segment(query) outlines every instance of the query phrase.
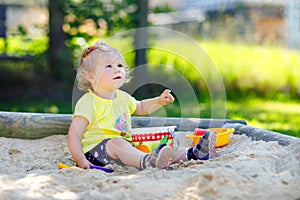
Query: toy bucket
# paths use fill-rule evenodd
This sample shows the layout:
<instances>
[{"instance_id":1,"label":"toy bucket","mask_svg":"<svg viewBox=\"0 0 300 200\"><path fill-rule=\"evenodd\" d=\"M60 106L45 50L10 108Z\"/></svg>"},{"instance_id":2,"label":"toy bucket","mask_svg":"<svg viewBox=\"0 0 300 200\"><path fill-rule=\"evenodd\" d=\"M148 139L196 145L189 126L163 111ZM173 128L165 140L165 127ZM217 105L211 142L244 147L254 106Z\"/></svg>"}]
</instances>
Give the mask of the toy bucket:
<instances>
[{"instance_id":1,"label":"toy bucket","mask_svg":"<svg viewBox=\"0 0 300 200\"><path fill-rule=\"evenodd\" d=\"M160 143L165 143L173 147L174 145L174 140L175 134L174 134L176 126L166 126L164 127L156 127L138 128L132 129L131 133L132 137L132 144L138 149L146 153L148 153L152 152L155 148L159 146Z\"/></svg>"},{"instance_id":2,"label":"toy bucket","mask_svg":"<svg viewBox=\"0 0 300 200\"><path fill-rule=\"evenodd\" d=\"M202 129L196 128L193 134L189 134L185 136L188 138L193 140L193 145L199 144L198 143L200 138L204 135L206 131L214 131L216 135L216 147L222 147L228 144L230 140L230 139L229 135L235 131L235 129L233 128L216 128Z\"/></svg>"}]
</instances>

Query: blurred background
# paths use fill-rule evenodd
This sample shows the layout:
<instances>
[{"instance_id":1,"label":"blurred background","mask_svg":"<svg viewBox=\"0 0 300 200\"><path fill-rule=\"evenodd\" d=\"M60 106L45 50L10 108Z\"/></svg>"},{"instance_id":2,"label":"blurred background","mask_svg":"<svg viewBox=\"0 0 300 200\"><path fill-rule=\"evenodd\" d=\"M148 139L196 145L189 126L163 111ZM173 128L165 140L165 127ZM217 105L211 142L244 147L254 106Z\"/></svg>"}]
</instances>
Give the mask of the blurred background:
<instances>
[{"instance_id":1,"label":"blurred background","mask_svg":"<svg viewBox=\"0 0 300 200\"><path fill-rule=\"evenodd\" d=\"M244 119L249 125L299 137L300 135L300 0L84 0L25 0L0 0L0 111L61 113L72 113L72 94L76 71L74 70L82 49L99 39L106 39L120 32L141 27L162 27L183 33L194 39L208 55L221 74L226 90L226 119ZM186 78L195 92L200 110L200 114L190 107L176 102L165 109L168 117L181 117L183 108L189 117L211 118L211 97L204 81L199 74L193 72L194 67L182 57L168 52L150 48L127 52L125 58L130 67L152 63L156 65L146 65L146 70L136 72L133 77L147 79L157 76L170 76L170 72L160 70L159 65L166 65L175 69ZM109 42L117 49L128 48L135 49L148 43L154 42L147 33L138 31L134 35ZM163 85L147 84L137 89L133 96L139 99L159 94L163 90ZM197 50L182 41L166 40L166 44L171 49L179 45L192 54Z\"/></svg>"}]
</instances>

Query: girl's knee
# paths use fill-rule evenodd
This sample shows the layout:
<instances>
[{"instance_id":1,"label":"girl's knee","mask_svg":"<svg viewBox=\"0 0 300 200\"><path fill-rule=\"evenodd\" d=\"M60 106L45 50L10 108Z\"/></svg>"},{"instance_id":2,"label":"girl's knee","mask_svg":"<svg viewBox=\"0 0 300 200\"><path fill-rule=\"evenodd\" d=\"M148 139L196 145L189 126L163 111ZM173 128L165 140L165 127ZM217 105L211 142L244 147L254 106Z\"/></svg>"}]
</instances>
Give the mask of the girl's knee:
<instances>
[{"instance_id":1,"label":"girl's knee","mask_svg":"<svg viewBox=\"0 0 300 200\"><path fill-rule=\"evenodd\" d=\"M120 138L116 137L117 138L113 138L108 141L106 145L106 151L108 154L110 156L115 159L119 157L117 155L120 149L121 145L123 141L122 140L124 139Z\"/></svg>"},{"instance_id":2,"label":"girl's knee","mask_svg":"<svg viewBox=\"0 0 300 200\"><path fill-rule=\"evenodd\" d=\"M108 143L109 146L115 149L123 148L124 147L128 145L129 143L125 140L123 138L118 137L110 139L110 141Z\"/></svg>"},{"instance_id":3,"label":"girl's knee","mask_svg":"<svg viewBox=\"0 0 300 200\"><path fill-rule=\"evenodd\" d=\"M115 138L110 139L109 143L110 142L113 144L117 145L121 145L125 143L126 142L128 142L123 139L119 137L115 137Z\"/></svg>"},{"instance_id":4,"label":"girl's knee","mask_svg":"<svg viewBox=\"0 0 300 200\"><path fill-rule=\"evenodd\" d=\"M123 139L119 137L117 137L109 140L106 146L106 150L109 155L114 159L119 158L119 154L122 152L126 151L130 148L133 148L130 143Z\"/></svg>"}]
</instances>

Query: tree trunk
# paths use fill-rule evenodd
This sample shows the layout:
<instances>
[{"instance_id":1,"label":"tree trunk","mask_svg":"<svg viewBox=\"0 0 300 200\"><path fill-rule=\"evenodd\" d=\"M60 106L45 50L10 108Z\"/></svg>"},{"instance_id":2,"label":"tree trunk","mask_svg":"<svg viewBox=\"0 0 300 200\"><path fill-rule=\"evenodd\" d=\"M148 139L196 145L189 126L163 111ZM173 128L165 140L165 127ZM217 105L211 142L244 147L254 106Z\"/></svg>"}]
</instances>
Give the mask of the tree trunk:
<instances>
[{"instance_id":1,"label":"tree trunk","mask_svg":"<svg viewBox=\"0 0 300 200\"><path fill-rule=\"evenodd\" d=\"M63 6L64 8L64 1L50 0L49 1L49 53L48 51L51 74L52 79L60 82L62 81L66 83L69 82L73 83L74 79L74 75L70 52L69 51L65 44L67 38L66 34L62 30L64 16Z\"/></svg>"},{"instance_id":2,"label":"tree trunk","mask_svg":"<svg viewBox=\"0 0 300 200\"><path fill-rule=\"evenodd\" d=\"M135 47L136 51L135 64L137 66L142 65L147 63L146 56L146 48L148 44L147 43L147 36L148 38L146 27L147 29L148 23L147 19L148 13L148 0L137 0L137 18L136 25L137 29L135 37Z\"/></svg>"},{"instance_id":3,"label":"tree trunk","mask_svg":"<svg viewBox=\"0 0 300 200\"><path fill-rule=\"evenodd\" d=\"M134 76L134 88L136 88L137 89L145 84L149 83L149 76L147 66L147 62L146 53L148 46L148 38L147 29L148 23L147 19L148 13L148 0L138 0L136 1L137 5L137 12L136 25L137 29L135 35L134 48L135 46L135 68L133 76ZM144 89L137 93L135 94L139 97L142 98L149 95L150 91L149 88L144 88Z\"/></svg>"}]
</instances>

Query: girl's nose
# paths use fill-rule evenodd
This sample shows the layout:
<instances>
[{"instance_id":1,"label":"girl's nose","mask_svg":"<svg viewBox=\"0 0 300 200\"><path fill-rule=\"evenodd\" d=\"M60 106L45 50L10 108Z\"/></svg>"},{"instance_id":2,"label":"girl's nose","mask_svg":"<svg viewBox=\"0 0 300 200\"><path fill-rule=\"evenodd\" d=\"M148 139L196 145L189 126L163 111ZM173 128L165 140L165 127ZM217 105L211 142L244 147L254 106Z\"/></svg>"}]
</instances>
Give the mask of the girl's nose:
<instances>
[{"instance_id":1,"label":"girl's nose","mask_svg":"<svg viewBox=\"0 0 300 200\"><path fill-rule=\"evenodd\" d=\"M114 72L116 73L120 72L120 68L118 66L114 66Z\"/></svg>"}]
</instances>

